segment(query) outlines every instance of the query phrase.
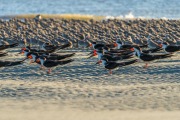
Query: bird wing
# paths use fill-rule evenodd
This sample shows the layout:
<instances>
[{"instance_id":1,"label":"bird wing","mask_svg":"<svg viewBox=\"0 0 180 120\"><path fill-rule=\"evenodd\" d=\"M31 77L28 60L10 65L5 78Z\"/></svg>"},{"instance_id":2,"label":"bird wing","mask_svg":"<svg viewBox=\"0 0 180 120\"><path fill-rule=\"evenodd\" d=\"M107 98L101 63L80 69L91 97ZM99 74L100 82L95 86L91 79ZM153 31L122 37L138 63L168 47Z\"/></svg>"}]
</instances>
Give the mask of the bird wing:
<instances>
[{"instance_id":1,"label":"bird wing","mask_svg":"<svg viewBox=\"0 0 180 120\"><path fill-rule=\"evenodd\" d=\"M119 65L119 64L115 62L109 62L111 61L107 62L106 66L104 67L107 69L114 69L120 66Z\"/></svg>"},{"instance_id":2,"label":"bird wing","mask_svg":"<svg viewBox=\"0 0 180 120\"><path fill-rule=\"evenodd\" d=\"M134 60L124 62L118 63L120 67L132 64L136 63L138 60L136 59Z\"/></svg>"},{"instance_id":3,"label":"bird wing","mask_svg":"<svg viewBox=\"0 0 180 120\"><path fill-rule=\"evenodd\" d=\"M150 61L154 60L159 59L167 58L172 56L172 54L165 54L155 55L145 54L141 54L141 57L140 58L145 61Z\"/></svg>"},{"instance_id":4,"label":"bird wing","mask_svg":"<svg viewBox=\"0 0 180 120\"><path fill-rule=\"evenodd\" d=\"M167 48L168 50L168 52L175 52L180 50L180 46L167 46L166 50Z\"/></svg>"}]
</instances>

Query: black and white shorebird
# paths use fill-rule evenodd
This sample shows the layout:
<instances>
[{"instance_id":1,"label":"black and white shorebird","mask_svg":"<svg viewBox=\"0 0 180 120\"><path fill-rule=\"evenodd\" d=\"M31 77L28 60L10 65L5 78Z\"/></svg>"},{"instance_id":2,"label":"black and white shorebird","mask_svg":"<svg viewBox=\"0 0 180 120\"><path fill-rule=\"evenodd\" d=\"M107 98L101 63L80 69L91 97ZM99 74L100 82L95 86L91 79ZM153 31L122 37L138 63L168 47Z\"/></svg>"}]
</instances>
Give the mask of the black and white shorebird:
<instances>
[{"instance_id":1,"label":"black and white shorebird","mask_svg":"<svg viewBox=\"0 0 180 120\"><path fill-rule=\"evenodd\" d=\"M26 59L16 61L14 60L10 61L0 60L0 67L7 67L19 65L23 63L27 58L24 58Z\"/></svg>"},{"instance_id":2,"label":"black and white shorebird","mask_svg":"<svg viewBox=\"0 0 180 120\"><path fill-rule=\"evenodd\" d=\"M56 49L46 50L42 50L34 49L29 46L27 46L22 48L20 49L22 50L30 50L32 52L45 53L52 53L56 51Z\"/></svg>"},{"instance_id":3,"label":"black and white shorebird","mask_svg":"<svg viewBox=\"0 0 180 120\"><path fill-rule=\"evenodd\" d=\"M111 49L105 46L105 47L102 48L105 53L113 54L117 54L126 55L132 53L134 51L128 50L123 50L115 49Z\"/></svg>"},{"instance_id":4,"label":"black and white shorebird","mask_svg":"<svg viewBox=\"0 0 180 120\"><path fill-rule=\"evenodd\" d=\"M72 57L76 54L75 53L60 55L56 54L58 55L52 54L53 55L49 54L47 54L43 53L45 54L40 54L36 52L31 52L28 50L24 50L24 52L23 52L25 56L26 57L33 60L30 61L30 63L34 62L36 57L39 56L44 57L48 60L61 60Z\"/></svg>"},{"instance_id":5,"label":"black and white shorebird","mask_svg":"<svg viewBox=\"0 0 180 120\"><path fill-rule=\"evenodd\" d=\"M145 64L144 68L147 68L148 67L148 63L151 61L153 61L159 59L168 58L172 56L172 54L160 54L156 55L158 54L154 55L143 53L139 47L134 47L135 55L141 60L145 62Z\"/></svg>"},{"instance_id":6,"label":"black and white shorebird","mask_svg":"<svg viewBox=\"0 0 180 120\"><path fill-rule=\"evenodd\" d=\"M108 46L106 47L113 48L117 46L117 44L116 43L110 44L98 44L100 43L97 44L96 42L92 42L91 47L92 45L93 49L97 50L98 49L102 49L102 47Z\"/></svg>"},{"instance_id":7,"label":"black and white shorebird","mask_svg":"<svg viewBox=\"0 0 180 120\"><path fill-rule=\"evenodd\" d=\"M4 45L0 45L0 50L4 50L9 48L13 48L19 45L18 43L12 43L14 44Z\"/></svg>"},{"instance_id":8,"label":"black and white shorebird","mask_svg":"<svg viewBox=\"0 0 180 120\"><path fill-rule=\"evenodd\" d=\"M42 69L48 68L48 72L46 73L51 73L52 69L53 68L59 65L64 65L70 63L74 61L73 59L61 60L48 60L44 57L39 57L36 59L36 63L40 64Z\"/></svg>"},{"instance_id":9,"label":"black and white shorebird","mask_svg":"<svg viewBox=\"0 0 180 120\"><path fill-rule=\"evenodd\" d=\"M97 52L98 58L98 62L95 64L100 64L102 62L101 59L104 58L108 60L109 61L116 61L120 60L129 59L133 57L133 54L124 55L120 55L116 56L108 54L104 54L103 50L98 50Z\"/></svg>"},{"instance_id":10,"label":"black and white shorebird","mask_svg":"<svg viewBox=\"0 0 180 120\"><path fill-rule=\"evenodd\" d=\"M147 39L148 48L152 49L157 48L161 47L160 46L158 43L152 40L151 39L149 35Z\"/></svg>"},{"instance_id":11,"label":"black and white shorebird","mask_svg":"<svg viewBox=\"0 0 180 120\"><path fill-rule=\"evenodd\" d=\"M123 62L117 63L119 62L109 61L107 59L103 58L102 61L102 65L103 65L105 69L109 70L109 74L112 74L112 70L116 68L117 68L129 65L136 63L138 60L137 59Z\"/></svg>"},{"instance_id":12,"label":"black and white shorebird","mask_svg":"<svg viewBox=\"0 0 180 120\"><path fill-rule=\"evenodd\" d=\"M93 53L95 57L97 55L96 51L103 48L103 47L107 47L112 48L116 47L118 45L116 43L112 44L99 44L98 42L98 44L95 42L93 42L89 45L93 47L93 51L90 53L88 55Z\"/></svg>"},{"instance_id":13,"label":"black and white shorebird","mask_svg":"<svg viewBox=\"0 0 180 120\"><path fill-rule=\"evenodd\" d=\"M151 53L155 53L162 50L162 48L160 47L156 47L158 48L153 48L145 50L142 50L142 52L147 54Z\"/></svg>"},{"instance_id":14,"label":"black and white shorebird","mask_svg":"<svg viewBox=\"0 0 180 120\"><path fill-rule=\"evenodd\" d=\"M118 40L116 40L117 48L117 49L124 50L125 49L126 50L130 50L134 51L133 48L134 47L139 46L135 44L129 44L125 45L122 41ZM144 48L142 47L147 47L147 45L142 45L138 47Z\"/></svg>"},{"instance_id":15,"label":"black and white shorebird","mask_svg":"<svg viewBox=\"0 0 180 120\"><path fill-rule=\"evenodd\" d=\"M71 49L73 45L71 41L67 40L69 41L65 41L67 42L63 45L53 45L49 43L44 43L41 47L41 49L46 51L50 51L54 50L54 51L67 48L70 47Z\"/></svg>"},{"instance_id":16,"label":"black and white shorebird","mask_svg":"<svg viewBox=\"0 0 180 120\"><path fill-rule=\"evenodd\" d=\"M180 51L180 45L170 45L166 42L163 42L161 46L162 46L163 50L167 53L172 53Z\"/></svg>"}]
</instances>

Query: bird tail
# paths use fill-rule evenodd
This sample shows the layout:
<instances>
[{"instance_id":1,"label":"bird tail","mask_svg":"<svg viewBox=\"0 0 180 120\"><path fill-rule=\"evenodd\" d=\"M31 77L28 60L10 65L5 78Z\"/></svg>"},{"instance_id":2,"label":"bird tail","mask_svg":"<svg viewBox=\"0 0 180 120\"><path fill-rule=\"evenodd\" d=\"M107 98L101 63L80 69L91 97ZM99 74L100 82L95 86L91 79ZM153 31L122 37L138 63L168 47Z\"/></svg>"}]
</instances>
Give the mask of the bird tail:
<instances>
[{"instance_id":1,"label":"bird tail","mask_svg":"<svg viewBox=\"0 0 180 120\"><path fill-rule=\"evenodd\" d=\"M114 58L117 60L129 59L133 57L133 55L131 54L127 55L124 55L117 57Z\"/></svg>"},{"instance_id":2,"label":"bird tail","mask_svg":"<svg viewBox=\"0 0 180 120\"><path fill-rule=\"evenodd\" d=\"M144 44L139 46L140 48L144 48L148 47L148 44Z\"/></svg>"},{"instance_id":3,"label":"bird tail","mask_svg":"<svg viewBox=\"0 0 180 120\"><path fill-rule=\"evenodd\" d=\"M9 44L9 48L11 48L15 47L19 45L18 43L14 43L10 45Z\"/></svg>"},{"instance_id":4,"label":"bird tail","mask_svg":"<svg viewBox=\"0 0 180 120\"><path fill-rule=\"evenodd\" d=\"M62 49L64 49L70 47L71 45L72 44L69 43L65 44L61 46L59 46L57 50Z\"/></svg>"},{"instance_id":5,"label":"bird tail","mask_svg":"<svg viewBox=\"0 0 180 120\"><path fill-rule=\"evenodd\" d=\"M64 65L70 63L74 61L73 59L67 59L69 60L58 61L58 65Z\"/></svg>"},{"instance_id":6,"label":"bird tail","mask_svg":"<svg viewBox=\"0 0 180 120\"><path fill-rule=\"evenodd\" d=\"M156 47L158 48L155 48L147 50L143 50L143 53L154 53L163 49L160 47Z\"/></svg>"},{"instance_id":7,"label":"bird tail","mask_svg":"<svg viewBox=\"0 0 180 120\"><path fill-rule=\"evenodd\" d=\"M65 55L66 58L71 57L73 57L75 54L76 53L73 53Z\"/></svg>"},{"instance_id":8,"label":"bird tail","mask_svg":"<svg viewBox=\"0 0 180 120\"><path fill-rule=\"evenodd\" d=\"M57 59L60 59L58 60L63 59L73 57L75 54L76 53L70 53L72 54L61 55L57 56Z\"/></svg>"},{"instance_id":9,"label":"bird tail","mask_svg":"<svg viewBox=\"0 0 180 120\"><path fill-rule=\"evenodd\" d=\"M56 49L51 49L53 50L48 50L45 52L52 53L56 51Z\"/></svg>"},{"instance_id":10,"label":"bird tail","mask_svg":"<svg viewBox=\"0 0 180 120\"><path fill-rule=\"evenodd\" d=\"M158 59L168 58L173 56L173 54L163 54L161 55L156 55L155 57Z\"/></svg>"},{"instance_id":11,"label":"bird tail","mask_svg":"<svg viewBox=\"0 0 180 120\"><path fill-rule=\"evenodd\" d=\"M123 62L119 63L119 67L128 65L136 63L138 60L139 59L134 59L134 60Z\"/></svg>"},{"instance_id":12,"label":"bird tail","mask_svg":"<svg viewBox=\"0 0 180 120\"><path fill-rule=\"evenodd\" d=\"M29 58L26 58L20 61L11 62L11 63L5 66L9 67L7 66L13 66L21 64L27 59Z\"/></svg>"},{"instance_id":13,"label":"bird tail","mask_svg":"<svg viewBox=\"0 0 180 120\"><path fill-rule=\"evenodd\" d=\"M8 55L8 53L6 52L2 52L4 53L0 53L0 57L2 57Z\"/></svg>"}]
</instances>

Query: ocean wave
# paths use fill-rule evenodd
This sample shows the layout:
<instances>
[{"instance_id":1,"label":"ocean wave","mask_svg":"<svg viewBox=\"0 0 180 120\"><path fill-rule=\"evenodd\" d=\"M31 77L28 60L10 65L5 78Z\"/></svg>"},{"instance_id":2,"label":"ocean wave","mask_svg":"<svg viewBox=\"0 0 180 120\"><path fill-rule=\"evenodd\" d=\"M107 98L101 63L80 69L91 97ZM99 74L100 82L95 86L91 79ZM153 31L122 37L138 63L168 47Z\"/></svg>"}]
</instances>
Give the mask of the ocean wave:
<instances>
[{"instance_id":1,"label":"ocean wave","mask_svg":"<svg viewBox=\"0 0 180 120\"><path fill-rule=\"evenodd\" d=\"M131 12L128 13L128 14L117 16L107 16L106 15L105 20L112 19L157 19L159 18L155 18L147 16L146 17L144 16L136 16ZM166 20L169 19L165 17L162 17L158 19L162 19Z\"/></svg>"}]
</instances>

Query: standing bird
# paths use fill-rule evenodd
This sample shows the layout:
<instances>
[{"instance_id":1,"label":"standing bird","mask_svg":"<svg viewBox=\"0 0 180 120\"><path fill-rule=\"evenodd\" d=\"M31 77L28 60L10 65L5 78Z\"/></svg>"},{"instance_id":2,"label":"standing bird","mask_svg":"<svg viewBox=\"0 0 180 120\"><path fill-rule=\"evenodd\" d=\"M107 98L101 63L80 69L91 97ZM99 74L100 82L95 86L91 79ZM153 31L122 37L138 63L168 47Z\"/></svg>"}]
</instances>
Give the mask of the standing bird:
<instances>
[{"instance_id":1,"label":"standing bird","mask_svg":"<svg viewBox=\"0 0 180 120\"><path fill-rule=\"evenodd\" d=\"M168 43L167 42L163 42L161 46L162 46L163 50L168 53L171 53L180 51L180 45L168 45Z\"/></svg>"},{"instance_id":2,"label":"standing bird","mask_svg":"<svg viewBox=\"0 0 180 120\"><path fill-rule=\"evenodd\" d=\"M109 70L109 74L112 74L112 70L116 68L125 66L136 63L137 61L137 59L129 61L117 63L117 62L108 61L107 59L103 58L102 61L103 66L107 69Z\"/></svg>"},{"instance_id":3,"label":"standing bird","mask_svg":"<svg viewBox=\"0 0 180 120\"><path fill-rule=\"evenodd\" d=\"M139 45L133 44L130 45L130 44L125 45L122 41L118 40L117 39L116 43L118 47L118 49L123 50L129 50L134 51L133 48L134 47ZM142 45L138 47L144 48L142 47L147 47L147 45Z\"/></svg>"},{"instance_id":4,"label":"standing bird","mask_svg":"<svg viewBox=\"0 0 180 120\"><path fill-rule=\"evenodd\" d=\"M167 58L172 56L172 54L167 54L153 55L142 53L141 49L138 47L134 47L135 53L136 56L141 60L145 62L145 64L144 68L147 68L148 66L148 62L153 61L159 59Z\"/></svg>"},{"instance_id":5,"label":"standing bird","mask_svg":"<svg viewBox=\"0 0 180 120\"><path fill-rule=\"evenodd\" d=\"M112 48L117 47L117 46L116 42L115 44L97 44L96 42L92 42L91 45L93 47L94 51L93 51L95 55L96 53L96 51L103 48L103 47L107 47Z\"/></svg>"},{"instance_id":6,"label":"standing bird","mask_svg":"<svg viewBox=\"0 0 180 120\"><path fill-rule=\"evenodd\" d=\"M40 57L36 59L36 62L41 65L41 67L42 69L47 68L48 68L48 72L46 73L51 73L53 67L55 67L59 65L64 65L74 61L74 60L71 59L59 61L60 60L48 60L44 57Z\"/></svg>"},{"instance_id":7,"label":"standing bird","mask_svg":"<svg viewBox=\"0 0 180 120\"><path fill-rule=\"evenodd\" d=\"M133 54L123 55L116 56L107 54L103 54L105 53L101 50L99 50L98 52L97 50L98 58L98 62L95 64L100 64L101 63L101 59L105 58L109 61L116 61L120 60L129 59L133 57Z\"/></svg>"},{"instance_id":8,"label":"standing bird","mask_svg":"<svg viewBox=\"0 0 180 120\"><path fill-rule=\"evenodd\" d=\"M148 47L152 49L160 47L160 45L152 40L151 41L150 36L148 36L147 41Z\"/></svg>"},{"instance_id":9,"label":"standing bird","mask_svg":"<svg viewBox=\"0 0 180 120\"><path fill-rule=\"evenodd\" d=\"M25 59L17 61L12 60L14 61L0 61L0 67L6 67L19 65L23 63L27 58L25 58Z\"/></svg>"}]
</instances>

